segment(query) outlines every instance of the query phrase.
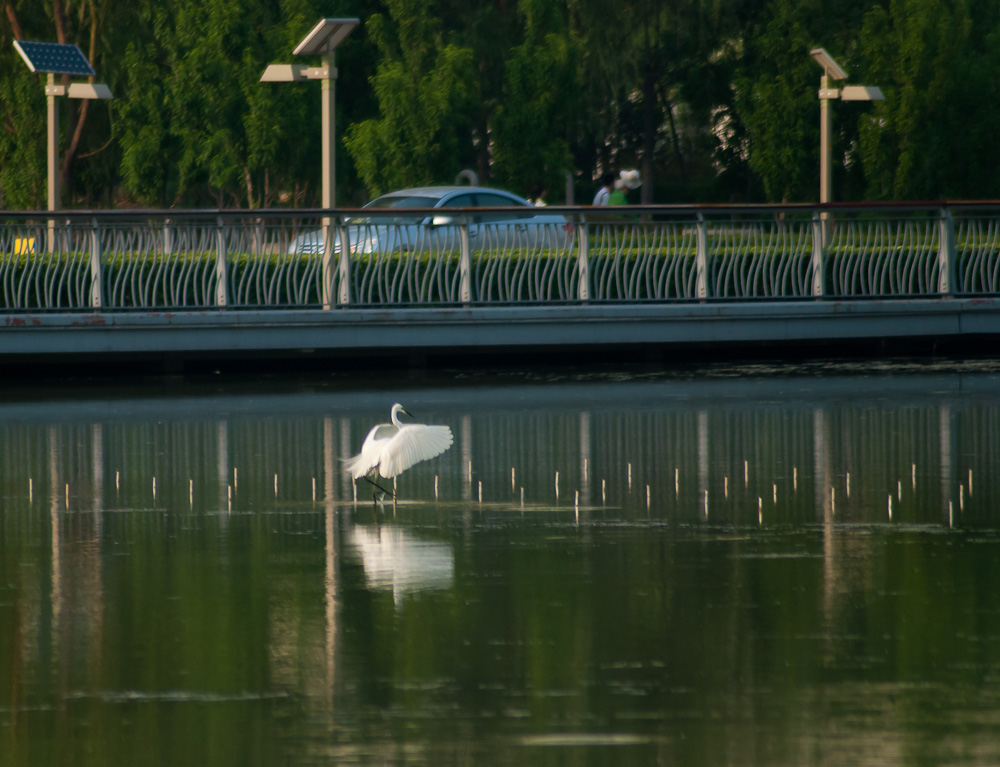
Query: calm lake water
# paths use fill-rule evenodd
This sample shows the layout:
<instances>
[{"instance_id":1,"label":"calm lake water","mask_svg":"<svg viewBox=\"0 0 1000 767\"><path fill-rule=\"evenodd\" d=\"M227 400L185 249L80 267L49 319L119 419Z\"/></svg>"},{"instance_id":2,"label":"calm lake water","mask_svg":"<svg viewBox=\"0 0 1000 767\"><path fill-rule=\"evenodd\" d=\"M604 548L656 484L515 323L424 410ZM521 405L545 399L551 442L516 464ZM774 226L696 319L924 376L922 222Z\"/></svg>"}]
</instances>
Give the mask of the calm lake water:
<instances>
[{"instance_id":1,"label":"calm lake water","mask_svg":"<svg viewBox=\"0 0 1000 767\"><path fill-rule=\"evenodd\" d=\"M412 377L393 388L379 377L281 378L112 389L84 385L5 391L0 398L0 764L11 765L985 765L1000 763L1000 363L709 367L666 373L622 372ZM397 503L374 510L368 490L354 488L339 466L397 400L425 421L451 425L454 448L400 476Z\"/></svg>"}]
</instances>

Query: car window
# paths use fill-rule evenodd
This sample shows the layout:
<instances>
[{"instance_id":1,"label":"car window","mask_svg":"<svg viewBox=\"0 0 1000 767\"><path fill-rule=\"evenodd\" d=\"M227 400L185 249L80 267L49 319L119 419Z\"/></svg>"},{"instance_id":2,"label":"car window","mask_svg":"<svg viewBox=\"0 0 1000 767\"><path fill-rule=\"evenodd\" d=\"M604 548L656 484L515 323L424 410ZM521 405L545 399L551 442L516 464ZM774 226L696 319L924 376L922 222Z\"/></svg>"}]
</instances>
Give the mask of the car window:
<instances>
[{"instance_id":1,"label":"car window","mask_svg":"<svg viewBox=\"0 0 1000 767\"><path fill-rule=\"evenodd\" d=\"M368 208L374 208L378 209L393 208L430 208L435 206L437 198L424 196L391 196L387 195L373 200L363 207Z\"/></svg>"},{"instance_id":2,"label":"car window","mask_svg":"<svg viewBox=\"0 0 1000 767\"><path fill-rule=\"evenodd\" d=\"M476 204L481 207L515 206L523 204L518 201L504 195L489 193L481 193L476 194L477 200Z\"/></svg>"},{"instance_id":3,"label":"car window","mask_svg":"<svg viewBox=\"0 0 1000 767\"><path fill-rule=\"evenodd\" d=\"M476 196L476 204L480 207L504 207L519 206L526 207L523 203L503 195L479 192ZM505 221L509 221L529 217L525 214L509 213L497 213L485 214L477 217L477 221L483 223L495 223Z\"/></svg>"},{"instance_id":4,"label":"car window","mask_svg":"<svg viewBox=\"0 0 1000 767\"><path fill-rule=\"evenodd\" d=\"M380 210L393 209L422 208L431 208L435 206L438 198L412 195L387 195L374 199L363 207L367 209L376 209ZM348 221L354 224L415 224L422 220L424 216L401 216L361 216L351 217Z\"/></svg>"},{"instance_id":5,"label":"car window","mask_svg":"<svg viewBox=\"0 0 1000 767\"><path fill-rule=\"evenodd\" d=\"M446 208L461 208L474 207L474 199L472 194L466 193L462 193L454 196L443 201L439 207ZM476 220L470 217L469 222L473 222Z\"/></svg>"},{"instance_id":6,"label":"car window","mask_svg":"<svg viewBox=\"0 0 1000 767\"><path fill-rule=\"evenodd\" d=\"M474 207L476 203L472 194L459 194L445 201L442 205L442 207Z\"/></svg>"}]
</instances>

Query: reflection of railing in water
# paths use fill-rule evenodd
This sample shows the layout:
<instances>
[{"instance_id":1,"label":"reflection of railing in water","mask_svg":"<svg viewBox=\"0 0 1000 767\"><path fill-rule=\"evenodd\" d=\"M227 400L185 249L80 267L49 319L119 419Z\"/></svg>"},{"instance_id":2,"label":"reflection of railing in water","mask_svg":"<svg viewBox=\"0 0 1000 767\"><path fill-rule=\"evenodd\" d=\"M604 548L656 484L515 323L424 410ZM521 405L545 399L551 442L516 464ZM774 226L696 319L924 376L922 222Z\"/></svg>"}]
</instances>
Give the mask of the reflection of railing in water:
<instances>
[{"instance_id":1,"label":"reflection of railing in water","mask_svg":"<svg viewBox=\"0 0 1000 767\"><path fill-rule=\"evenodd\" d=\"M266 612L270 677L280 689L306 689L305 704L329 711L339 673L350 679L353 664L339 661L345 625L357 628L343 606L355 578L368 590L391 593L398 610L409 591L451 589L462 575L455 525L474 536L476 525L534 524L533 514L561 539L566 528L582 522L584 542L601 536L614 547L616 524L707 527L705 539L742 552L744 536L729 531L759 525L807 530L794 541L812 556L822 547L824 621L830 622L863 588L881 536L845 533L857 524L918 523L926 527L997 525L996 433L1000 425L1000 406L989 402L956 405L918 402L892 407L857 404L658 407L620 411L610 404L583 410L470 412L448 416L457 444L440 458L402 475L399 510L387 504L378 526L365 499L354 505L351 485L338 462L358 446L371 422L370 414L223 417L217 420L142 420L0 422L0 533L24 548L48 549L47 566L18 572L25 593L19 615L23 651L19 662L46 669L75 657L65 647L115 647L103 641L106 590L121 600L121 573L139 574L168 562L176 575L191 547L219 545L206 559L239 559L238 567L220 570L257 584L266 571L266 588L255 609L232 599L224 616ZM323 557L323 581L315 577L306 594L292 573L307 565L317 575ZM659 538L664 558L678 555L664 541L676 534L671 529ZM203 587L228 595L229 577ZM634 565L655 576L665 571L643 561ZM440 506L433 505L435 474L441 479ZM127 557L125 569L113 573L115 553ZM232 517L228 512L228 490L236 484ZM440 529L427 531L428 508ZM890 520L886 503L891 495L897 515ZM560 498L555 497L554 473L560 473ZM580 491L582 508L575 514L575 492ZM423 520L424 529L410 532L410 524ZM483 482L484 503L478 504L478 483ZM520 487L527 503L521 512Z\"/></svg>"},{"instance_id":2,"label":"reflection of railing in water","mask_svg":"<svg viewBox=\"0 0 1000 767\"><path fill-rule=\"evenodd\" d=\"M821 520L827 511L858 521L906 518L907 513L950 523L976 499L998 499L1000 490L992 468L998 456L990 437L1000 426L1000 407L981 404L953 411L948 405L863 409L760 408L749 410L668 409L622 413L610 410L547 414L542 412L474 414L454 418L455 447L442 456L402 475L398 489L401 500L463 504L476 506L481 492L485 508L519 510L523 493L525 508L618 509L625 514L676 514L683 519L757 522L769 516L805 523ZM353 417L298 416L288 419L236 418L216 421L71 424L50 426L10 423L0 426L0 444L19 446L0 451L0 485L3 489L6 526L38 523L13 511L89 512L122 510L283 512L304 510L312 503L371 504L367 486L359 485L357 495L340 462L359 446L369 423Z\"/></svg>"},{"instance_id":3,"label":"reflection of railing in water","mask_svg":"<svg viewBox=\"0 0 1000 767\"><path fill-rule=\"evenodd\" d=\"M945 204L837 206L825 229L817 206L654 206L622 210L623 216L579 208L547 208L566 217L566 225L543 224L528 238L522 224L482 223L489 214L502 216L505 209L456 209L454 226L432 227L429 216L418 224L378 223L386 211L364 211L371 224L350 224L350 211L331 218L334 223L324 232L320 215L306 211L135 211L61 213L52 252L45 250L48 221L38 213L5 213L0 230L0 311L61 310L195 310L210 307L251 308L479 304L789 299L997 295L1000 291L1000 205Z\"/></svg>"}]
</instances>

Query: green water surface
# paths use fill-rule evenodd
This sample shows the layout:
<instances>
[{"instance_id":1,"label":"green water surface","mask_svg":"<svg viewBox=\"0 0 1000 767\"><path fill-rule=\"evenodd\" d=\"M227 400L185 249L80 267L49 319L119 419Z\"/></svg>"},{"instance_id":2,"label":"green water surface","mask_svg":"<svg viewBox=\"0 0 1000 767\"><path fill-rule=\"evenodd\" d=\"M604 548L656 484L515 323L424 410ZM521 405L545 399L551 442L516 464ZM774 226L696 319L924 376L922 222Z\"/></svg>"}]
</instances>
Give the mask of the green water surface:
<instances>
[{"instance_id":1,"label":"green water surface","mask_svg":"<svg viewBox=\"0 0 1000 767\"><path fill-rule=\"evenodd\" d=\"M0 764L11 765L982 765L1000 763L1000 435L1000 377L989 367L867 371L837 368L790 375L752 368L668 376L558 376L410 381L404 389L298 383L124 396L10 396L0 404ZM451 425L453 449L399 477L398 501L374 509L367 489L355 493L339 466L397 399L426 421Z\"/></svg>"}]
</instances>

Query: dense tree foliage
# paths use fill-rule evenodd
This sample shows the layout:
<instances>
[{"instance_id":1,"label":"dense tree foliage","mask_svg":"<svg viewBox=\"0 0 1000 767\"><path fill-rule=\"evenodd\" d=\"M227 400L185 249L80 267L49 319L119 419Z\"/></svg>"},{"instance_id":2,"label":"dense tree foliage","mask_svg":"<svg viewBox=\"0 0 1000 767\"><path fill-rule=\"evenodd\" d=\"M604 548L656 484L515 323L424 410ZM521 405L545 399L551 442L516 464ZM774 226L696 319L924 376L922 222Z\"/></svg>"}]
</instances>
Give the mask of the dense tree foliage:
<instances>
[{"instance_id":1,"label":"dense tree foliage","mask_svg":"<svg viewBox=\"0 0 1000 767\"><path fill-rule=\"evenodd\" d=\"M345 140L363 181L374 194L401 187L417 185L432 180L441 173L453 175L460 170L458 155L467 111L475 79L472 50L447 39L439 20L431 15L427 5L400 0L385 0L390 15L374 14L368 22L368 30L378 52L378 68L371 81L379 106L379 115L349 127Z\"/></svg>"},{"instance_id":2,"label":"dense tree foliage","mask_svg":"<svg viewBox=\"0 0 1000 767\"><path fill-rule=\"evenodd\" d=\"M873 7L865 16L859 39L862 57L873 81L888 82L886 102L878 112L860 119L860 154L867 173L866 195L877 198L997 198L996 168L1000 165L1000 112L996 108L1000 93L1000 5L990 0L894 0L890 5Z\"/></svg>"},{"instance_id":3,"label":"dense tree foliage","mask_svg":"<svg viewBox=\"0 0 1000 767\"><path fill-rule=\"evenodd\" d=\"M1000 116L993 93L1000 88L1000 5L991 0L567 0L194 0L1 0L0 57L5 75L0 80L0 205L9 209L43 207L45 200L45 78L28 71L12 46L15 39L78 43L117 98L109 103L60 99L63 202L64 206L177 205L265 206L318 204L319 84L261 84L258 77L270 62L292 62L292 49L320 17L357 16L363 23L338 49L337 116L339 202L352 205L393 187L452 181L463 168L474 169L482 181L525 193L534 182L547 185L549 201L560 202L567 173L576 185L578 201L588 201L601 172L634 167L642 171L641 201L815 200L818 192L819 69L807 54L811 47L825 46L848 71L851 83L879 85L887 96L883 103L835 103L835 199L994 198Z\"/></svg>"}]
</instances>

